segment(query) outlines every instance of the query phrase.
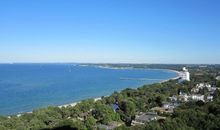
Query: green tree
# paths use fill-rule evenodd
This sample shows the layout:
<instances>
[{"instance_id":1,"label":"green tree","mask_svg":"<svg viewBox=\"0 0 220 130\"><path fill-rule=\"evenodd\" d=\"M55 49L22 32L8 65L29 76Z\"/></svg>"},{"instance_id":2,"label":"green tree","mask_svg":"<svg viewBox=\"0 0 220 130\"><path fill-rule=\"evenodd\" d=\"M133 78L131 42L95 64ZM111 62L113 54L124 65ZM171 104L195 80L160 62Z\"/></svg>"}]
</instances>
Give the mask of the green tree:
<instances>
[{"instance_id":1,"label":"green tree","mask_svg":"<svg viewBox=\"0 0 220 130\"><path fill-rule=\"evenodd\" d=\"M161 96L157 96L155 100L155 101L157 104L157 105L161 107L162 105L163 100Z\"/></svg>"},{"instance_id":2,"label":"green tree","mask_svg":"<svg viewBox=\"0 0 220 130\"><path fill-rule=\"evenodd\" d=\"M92 130L96 124L96 119L92 116L88 117L85 121L85 126L88 128L86 129Z\"/></svg>"},{"instance_id":3,"label":"green tree","mask_svg":"<svg viewBox=\"0 0 220 130\"><path fill-rule=\"evenodd\" d=\"M120 107L123 113L120 114L123 120L124 120L126 124L130 125L133 118L134 120L135 117L136 107L134 103L130 101L124 101L120 103Z\"/></svg>"},{"instance_id":4,"label":"green tree","mask_svg":"<svg viewBox=\"0 0 220 130\"><path fill-rule=\"evenodd\" d=\"M114 118L117 117L117 113L114 112L112 108L108 105L104 104L102 104L99 102L97 102L95 106L95 108L92 113L93 113L94 116L97 121L101 123L106 124L111 123L109 122L114 121L118 118Z\"/></svg>"}]
</instances>

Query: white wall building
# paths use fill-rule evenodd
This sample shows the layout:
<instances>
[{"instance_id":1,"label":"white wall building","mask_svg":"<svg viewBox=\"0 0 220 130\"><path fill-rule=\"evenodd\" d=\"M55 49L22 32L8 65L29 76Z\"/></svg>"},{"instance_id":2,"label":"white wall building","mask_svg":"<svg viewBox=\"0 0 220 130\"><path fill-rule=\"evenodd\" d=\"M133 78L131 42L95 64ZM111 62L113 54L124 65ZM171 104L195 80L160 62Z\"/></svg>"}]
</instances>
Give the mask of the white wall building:
<instances>
[{"instance_id":1,"label":"white wall building","mask_svg":"<svg viewBox=\"0 0 220 130\"><path fill-rule=\"evenodd\" d=\"M189 74L188 69L185 68L187 67L183 67L182 71L183 70L181 77L182 77L182 80L190 81L190 72Z\"/></svg>"},{"instance_id":2,"label":"white wall building","mask_svg":"<svg viewBox=\"0 0 220 130\"><path fill-rule=\"evenodd\" d=\"M199 100L204 101L206 101L204 99L204 95L196 94L198 95L193 95L191 96L192 100L199 101Z\"/></svg>"},{"instance_id":3,"label":"white wall building","mask_svg":"<svg viewBox=\"0 0 220 130\"><path fill-rule=\"evenodd\" d=\"M201 89L206 88L211 88L211 85L207 83L199 83L201 84L197 84L196 87L197 88Z\"/></svg>"},{"instance_id":4,"label":"white wall building","mask_svg":"<svg viewBox=\"0 0 220 130\"><path fill-rule=\"evenodd\" d=\"M188 81L190 81L190 73L189 72L185 72L185 79Z\"/></svg>"},{"instance_id":5,"label":"white wall building","mask_svg":"<svg viewBox=\"0 0 220 130\"><path fill-rule=\"evenodd\" d=\"M187 67L183 67L182 69L183 71L187 71L189 70L185 68Z\"/></svg>"},{"instance_id":6,"label":"white wall building","mask_svg":"<svg viewBox=\"0 0 220 130\"><path fill-rule=\"evenodd\" d=\"M180 92L179 99L182 101L187 102L189 97L186 93L184 93Z\"/></svg>"},{"instance_id":7,"label":"white wall building","mask_svg":"<svg viewBox=\"0 0 220 130\"><path fill-rule=\"evenodd\" d=\"M213 96L209 95L208 97L207 95L207 101L213 101Z\"/></svg>"}]
</instances>

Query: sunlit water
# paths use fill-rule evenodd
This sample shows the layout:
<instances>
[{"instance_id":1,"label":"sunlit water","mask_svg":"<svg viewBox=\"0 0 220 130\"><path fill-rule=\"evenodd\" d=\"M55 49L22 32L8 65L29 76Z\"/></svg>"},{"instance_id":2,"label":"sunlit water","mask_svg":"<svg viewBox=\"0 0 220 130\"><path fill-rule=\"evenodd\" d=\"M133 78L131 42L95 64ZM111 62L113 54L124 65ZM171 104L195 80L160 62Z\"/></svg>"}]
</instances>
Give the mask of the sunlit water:
<instances>
[{"instance_id":1,"label":"sunlit water","mask_svg":"<svg viewBox=\"0 0 220 130\"><path fill-rule=\"evenodd\" d=\"M115 91L119 91L126 88L136 88L142 85L146 84L150 84L175 77L177 74L171 71L164 70L140 69L108 69L93 67L84 67L76 65L70 64L0 64L0 115L5 115L16 114L22 112L26 112L31 111L38 108L45 107L51 105L61 105L79 101L85 99L98 97L108 95ZM129 78L133 80L121 80L124 78ZM148 80L137 80L139 79L150 79Z\"/></svg>"}]
</instances>

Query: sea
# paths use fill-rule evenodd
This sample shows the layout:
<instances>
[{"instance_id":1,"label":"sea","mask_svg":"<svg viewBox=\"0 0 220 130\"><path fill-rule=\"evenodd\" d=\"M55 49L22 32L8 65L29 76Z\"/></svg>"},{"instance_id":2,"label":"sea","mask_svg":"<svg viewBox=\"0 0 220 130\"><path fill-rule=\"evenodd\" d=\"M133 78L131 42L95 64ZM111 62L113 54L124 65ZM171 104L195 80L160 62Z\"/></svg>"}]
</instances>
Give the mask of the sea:
<instances>
[{"instance_id":1,"label":"sea","mask_svg":"<svg viewBox=\"0 0 220 130\"><path fill-rule=\"evenodd\" d=\"M17 114L25 112L29 112L39 108L44 108L50 106L58 106L75 102L91 98L95 98L103 96L111 95L114 91L120 91L127 88L135 88L140 87L145 84L151 84L163 81L177 76L177 73L169 70L155 69L133 69L125 68L123 69L103 68L96 66L84 66L77 64L65 64L58 63L56 64L0 64L0 114L5 116Z\"/></svg>"}]
</instances>

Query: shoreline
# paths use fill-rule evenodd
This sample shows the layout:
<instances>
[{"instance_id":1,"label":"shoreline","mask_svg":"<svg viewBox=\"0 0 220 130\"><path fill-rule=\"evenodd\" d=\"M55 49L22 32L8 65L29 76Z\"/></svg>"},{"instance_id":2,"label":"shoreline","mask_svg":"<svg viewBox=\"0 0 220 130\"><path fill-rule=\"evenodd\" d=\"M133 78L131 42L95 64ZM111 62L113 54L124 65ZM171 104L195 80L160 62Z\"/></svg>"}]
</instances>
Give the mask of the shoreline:
<instances>
[{"instance_id":1,"label":"shoreline","mask_svg":"<svg viewBox=\"0 0 220 130\"><path fill-rule=\"evenodd\" d=\"M93 99L94 99L94 103L95 102L102 99L101 97L97 97L93 98L89 98L85 99L75 102L73 102L61 105L55 106L57 105L52 105L52 106L61 108L64 107L68 107L68 106L72 107L76 106L76 105L84 100ZM162 83L166 82L170 80L176 80L180 78L181 78L181 72L176 70L168 69L151 69L154 70L163 70L173 72L177 74L177 76L172 78L163 80L159 82L156 83ZM18 117L19 117L23 115L24 114L28 113L32 113L33 111L33 110L29 112L24 112L16 114L13 114ZM10 116L5 116L9 118L14 115L8 115ZM102 68L105 69L115 69L113 68ZM107 97L110 95L106 95L103 97ZM135 68L129 68L130 69L137 69ZM124 68L124 69L128 69L128 68ZM142 87L140 86L136 88ZM120 69L122 69L121 67ZM144 67L143 69L145 69ZM48 105L47 107L49 107Z\"/></svg>"},{"instance_id":2,"label":"shoreline","mask_svg":"<svg viewBox=\"0 0 220 130\"><path fill-rule=\"evenodd\" d=\"M56 106L60 108L65 107L71 106L72 107L76 106L77 104L82 102L83 100L81 100L77 102L74 102L62 105ZM94 101L95 102L102 99L101 97L95 97L97 98L92 98L84 99L84 100L93 99Z\"/></svg>"},{"instance_id":3,"label":"shoreline","mask_svg":"<svg viewBox=\"0 0 220 130\"><path fill-rule=\"evenodd\" d=\"M46 108L50 106L61 108L64 107L65 108L71 106L69 107L73 107L77 105L77 104L82 102L83 100L81 100L77 102L67 103L69 104L57 105L59 106L55 105L50 105L44 108ZM28 111L30 112L24 112L16 114L15 115L15 116L19 117L23 115L24 114L29 113L33 113L33 111ZM92 98L84 99L84 100L93 99L94 101L95 102L102 99L101 97L95 97L97 98ZM6 116L9 118L14 115L9 115L10 116Z\"/></svg>"},{"instance_id":4,"label":"shoreline","mask_svg":"<svg viewBox=\"0 0 220 130\"><path fill-rule=\"evenodd\" d=\"M173 72L177 74L177 76L173 78L165 80L164 80L158 83L163 83L168 81L171 80L176 80L180 78L181 78L182 72L180 71L168 69L166 69Z\"/></svg>"},{"instance_id":5,"label":"shoreline","mask_svg":"<svg viewBox=\"0 0 220 130\"><path fill-rule=\"evenodd\" d=\"M158 70L165 70L173 72L177 74L177 76L169 79L163 80L157 83L162 83L166 82L170 80L176 80L180 78L181 78L181 72L176 70L166 69L155 69ZM72 107L77 105L79 103L83 101L83 100L81 100L77 102L74 102L62 105L56 106L60 108L65 107L72 106ZM101 97L95 97L97 98L92 98L84 99L84 100L93 99L94 99L94 103L95 102L102 99ZM105 96L103 97L108 97L109 95ZM104 68L107 69L112 69L110 68ZM141 87L140 85L138 88Z\"/></svg>"},{"instance_id":6,"label":"shoreline","mask_svg":"<svg viewBox=\"0 0 220 130\"><path fill-rule=\"evenodd\" d=\"M181 77L182 73L183 72L171 69L163 69L149 68L141 68L127 67L117 67L107 66L97 65L95 65L91 67L94 67L103 69L107 69L122 70L126 69L129 70L160 70L173 72L177 74L177 76L173 78L165 80L168 81L173 79L177 79ZM84 67L88 67L91 65L80 65L78 66Z\"/></svg>"}]
</instances>

